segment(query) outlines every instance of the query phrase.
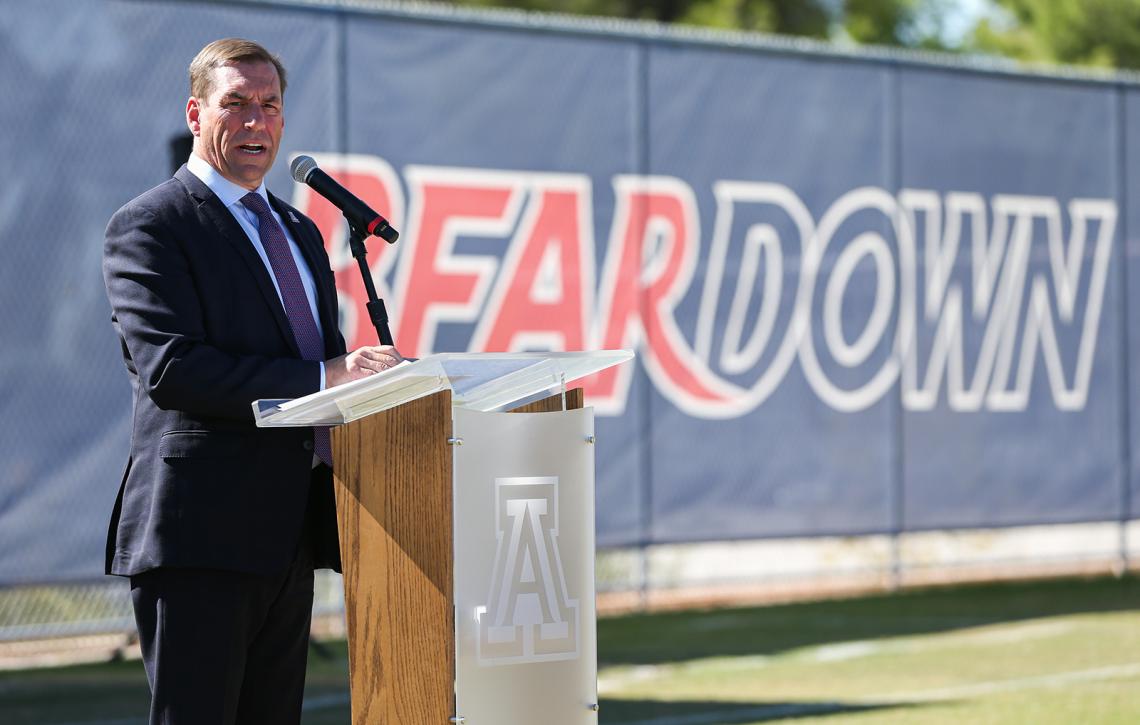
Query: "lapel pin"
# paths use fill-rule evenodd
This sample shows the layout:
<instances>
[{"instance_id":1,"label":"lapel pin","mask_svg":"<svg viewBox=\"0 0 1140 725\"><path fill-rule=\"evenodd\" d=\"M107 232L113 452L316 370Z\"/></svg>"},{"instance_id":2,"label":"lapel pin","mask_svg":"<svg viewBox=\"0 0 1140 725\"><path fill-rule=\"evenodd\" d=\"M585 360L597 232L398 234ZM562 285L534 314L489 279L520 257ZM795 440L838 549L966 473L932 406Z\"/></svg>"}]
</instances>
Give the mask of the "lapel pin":
<instances>
[{"instance_id":1,"label":"lapel pin","mask_svg":"<svg viewBox=\"0 0 1140 725\"><path fill-rule=\"evenodd\" d=\"M292 222L295 223L299 224L299 221L292 211L289 211L288 214L289 217Z\"/></svg>"}]
</instances>

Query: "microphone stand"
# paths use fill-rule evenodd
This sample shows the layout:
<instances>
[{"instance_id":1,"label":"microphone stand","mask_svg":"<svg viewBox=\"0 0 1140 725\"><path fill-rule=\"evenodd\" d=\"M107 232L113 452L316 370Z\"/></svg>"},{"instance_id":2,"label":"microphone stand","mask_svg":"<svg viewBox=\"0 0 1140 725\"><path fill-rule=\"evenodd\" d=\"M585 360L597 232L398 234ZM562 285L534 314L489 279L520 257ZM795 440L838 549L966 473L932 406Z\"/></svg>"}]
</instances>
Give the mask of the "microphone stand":
<instances>
[{"instance_id":1,"label":"microphone stand","mask_svg":"<svg viewBox=\"0 0 1140 725\"><path fill-rule=\"evenodd\" d=\"M349 244L351 253L358 263L368 298L366 306L372 323L377 333L378 339L381 345L395 345L388 325L388 315L383 301L377 295L372 275L366 261L365 239L370 236L368 232L360 229L348 219L350 231Z\"/></svg>"}]
</instances>

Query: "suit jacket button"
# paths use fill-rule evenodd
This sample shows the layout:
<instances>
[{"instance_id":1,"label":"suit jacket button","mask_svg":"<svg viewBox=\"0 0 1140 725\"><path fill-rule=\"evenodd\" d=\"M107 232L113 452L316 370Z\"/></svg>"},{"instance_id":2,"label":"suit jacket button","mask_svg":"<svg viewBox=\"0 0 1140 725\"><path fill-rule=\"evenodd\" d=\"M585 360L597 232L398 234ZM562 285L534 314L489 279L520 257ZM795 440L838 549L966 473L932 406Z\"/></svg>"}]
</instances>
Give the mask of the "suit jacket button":
<instances>
[{"instance_id":1,"label":"suit jacket button","mask_svg":"<svg viewBox=\"0 0 1140 725\"><path fill-rule=\"evenodd\" d=\"M306 451L312 451L314 447L313 440L305 440L302 445Z\"/></svg>"}]
</instances>

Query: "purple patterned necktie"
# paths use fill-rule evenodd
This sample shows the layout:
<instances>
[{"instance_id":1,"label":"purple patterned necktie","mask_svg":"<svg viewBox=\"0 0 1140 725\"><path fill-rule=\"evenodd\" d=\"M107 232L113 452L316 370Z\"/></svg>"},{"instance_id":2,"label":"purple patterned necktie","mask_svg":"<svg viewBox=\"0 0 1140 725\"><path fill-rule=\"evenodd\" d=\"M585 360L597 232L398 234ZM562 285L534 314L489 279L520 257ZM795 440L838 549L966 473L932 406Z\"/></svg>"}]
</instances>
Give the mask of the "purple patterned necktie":
<instances>
[{"instance_id":1,"label":"purple patterned necktie","mask_svg":"<svg viewBox=\"0 0 1140 725\"><path fill-rule=\"evenodd\" d=\"M322 338L313 316L296 264L283 230L273 217L269 206L261 196L253 191L241 198L241 203L257 215L259 236L279 288L287 317L303 359L314 361L324 361L324 346ZM331 466L332 459L328 427L315 427L315 452L321 460Z\"/></svg>"}]
</instances>

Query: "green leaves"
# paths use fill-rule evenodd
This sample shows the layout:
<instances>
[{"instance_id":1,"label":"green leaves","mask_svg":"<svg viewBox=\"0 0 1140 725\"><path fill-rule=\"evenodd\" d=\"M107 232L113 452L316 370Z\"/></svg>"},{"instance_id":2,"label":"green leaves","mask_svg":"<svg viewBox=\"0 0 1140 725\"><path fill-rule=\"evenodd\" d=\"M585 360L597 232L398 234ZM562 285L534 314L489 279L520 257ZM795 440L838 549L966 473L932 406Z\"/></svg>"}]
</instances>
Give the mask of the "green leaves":
<instances>
[{"instance_id":1,"label":"green leaves","mask_svg":"<svg viewBox=\"0 0 1140 725\"><path fill-rule=\"evenodd\" d=\"M1000 54L1031 62L1058 63L1119 68L1140 68L1140 0L995 0L1006 16L978 24L972 39L972 46L978 50Z\"/></svg>"},{"instance_id":2,"label":"green leaves","mask_svg":"<svg viewBox=\"0 0 1140 725\"><path fill-rule=\"evenodd\" d=\"M455 0L457 5L496 6L561 13L617 17L837 40L851 43L927 49L948 52L971 52L999 55L1036 63L1057 63L1120 68L1140 68L1140 0L978 0L970 4L957 0Z\"/></svg>"}]
</instances>

